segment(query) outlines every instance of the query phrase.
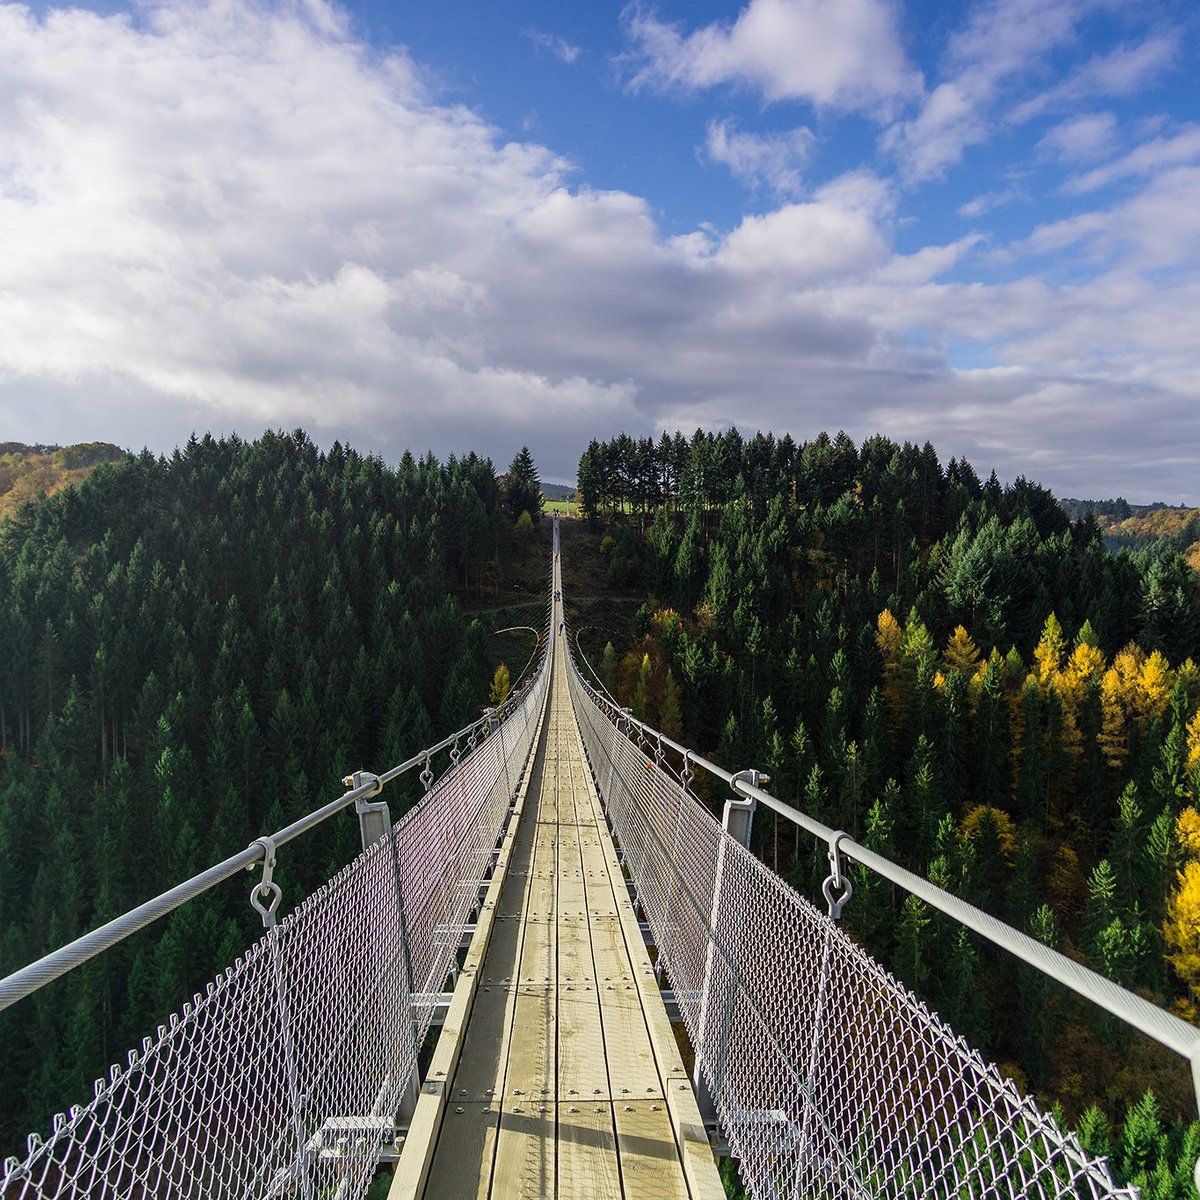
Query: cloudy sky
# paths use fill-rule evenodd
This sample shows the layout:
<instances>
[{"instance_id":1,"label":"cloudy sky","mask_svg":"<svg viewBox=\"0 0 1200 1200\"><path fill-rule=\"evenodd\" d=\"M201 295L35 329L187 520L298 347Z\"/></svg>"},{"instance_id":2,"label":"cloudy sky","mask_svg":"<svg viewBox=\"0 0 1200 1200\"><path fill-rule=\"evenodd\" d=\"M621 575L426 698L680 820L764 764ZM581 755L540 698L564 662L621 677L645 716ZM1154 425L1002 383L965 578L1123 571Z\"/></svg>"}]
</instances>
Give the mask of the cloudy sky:
<instances>
[{"instance_id":1,"label":"cloudy sky","mask_svg":"<svg viewBox=\"0 0 1200 1200\"><path fill-rule=\"evenodd\" d=\"M304 427L323 445L337 437L393 459L406 447L444 454L476 449L503 464L527 441L547 479L569 480L589 437L730 425L810 437L822 429L926 441L1008 478L1024 472L1064 494L1200 503L1200 16L1193 0L726 0L566 4L549 0L216 0L68 8L0 3L0 441L109 440L166 451L195 431Z\"/></svg>"}]
</instances>

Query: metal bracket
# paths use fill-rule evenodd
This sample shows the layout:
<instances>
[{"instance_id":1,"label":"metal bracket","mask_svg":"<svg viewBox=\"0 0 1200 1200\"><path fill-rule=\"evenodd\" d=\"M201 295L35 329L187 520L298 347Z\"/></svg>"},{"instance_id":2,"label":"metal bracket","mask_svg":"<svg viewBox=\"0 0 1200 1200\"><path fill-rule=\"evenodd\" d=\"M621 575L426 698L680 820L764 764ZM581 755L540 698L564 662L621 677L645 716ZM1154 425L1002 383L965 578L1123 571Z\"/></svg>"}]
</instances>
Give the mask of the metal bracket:
<instances>
[{"instance_id":1,"label":"metal bracket","mask_svg":"<svg viewBox=\"0 0 1200 1200\"><path fill-rule=\"evenodd\" d=\"M753 816L757 806L757 800L753 797L746 797L736 788L739 781L755 787L770 781L770 776L753 769L746 769L735 774L730 781L730 785L737 799L726 801L723 816L723 826L735 840L745 847L749 847Z\"/></svg>"},{"instance_id":2,"label":"metal bracket","mask_svg":"<svg viewBox=\"0 0 1200 1200\"><path fill-rule=\"evenodd\" d=\"M375 785L372 791L356 799L355 810L359 819L361 844L364 850L389 836L392 824L389 807L386 801L371 801L369 797L379 795L383 789L383 782L371 772L359 771L342 779L344 785L355 789L371 784Z\"/></svg>"},{"instance_id":3,"label":"metal bracket","mask_svg":"<svg viewBox=\"0 0 1200 1200\"><path fill-rule=\"evenodd\" d=\"M848 834L839 830L830 835L828 855L831 873L822 884L822 892L828 905L830 919L838 921L846 904L854 894L852 884L843 871L841 844L842 840L852 840Z\"/></svg>"},{"instance_id":4,"label":"metal bracket","mask_svg":"<svg viewBox=\"0 0 1200 1200\"><path fill-rule=\"evenodd\" d=\"M276 913L282 897L281 889L273 879L273 873L276 866L276 847L274 839L269 836L263 836L252 842L250 846L261 845L264 851L262 879L251 889L250 896L251 905L260 915L264 928L273 928L276 923ZM254 869L252 864L246 869ZM265 904L262 897L267 897Z\"/></svg>"}]
</instances>

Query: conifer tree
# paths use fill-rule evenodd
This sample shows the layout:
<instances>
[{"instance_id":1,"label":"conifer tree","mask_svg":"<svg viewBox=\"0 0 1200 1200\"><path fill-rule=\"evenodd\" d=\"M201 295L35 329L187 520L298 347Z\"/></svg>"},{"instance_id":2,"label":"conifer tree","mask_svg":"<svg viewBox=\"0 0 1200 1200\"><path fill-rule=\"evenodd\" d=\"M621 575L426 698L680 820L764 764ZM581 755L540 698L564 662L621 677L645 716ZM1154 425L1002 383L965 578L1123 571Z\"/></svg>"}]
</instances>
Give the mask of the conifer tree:
<instances>
[{"instance_id":1,"label":"conifer tree","mask_svg":"<svg viewBox=\"0 0 1200 1200\"><path fill-rule=\"evenodd\" d=\"M523 512L528 514L534 526L539 523L543 514L543 500L540 478L528 447L523 445L510 464L508 473L507 506L510 517L516 523Z\"/></svg>"}]
</instances>

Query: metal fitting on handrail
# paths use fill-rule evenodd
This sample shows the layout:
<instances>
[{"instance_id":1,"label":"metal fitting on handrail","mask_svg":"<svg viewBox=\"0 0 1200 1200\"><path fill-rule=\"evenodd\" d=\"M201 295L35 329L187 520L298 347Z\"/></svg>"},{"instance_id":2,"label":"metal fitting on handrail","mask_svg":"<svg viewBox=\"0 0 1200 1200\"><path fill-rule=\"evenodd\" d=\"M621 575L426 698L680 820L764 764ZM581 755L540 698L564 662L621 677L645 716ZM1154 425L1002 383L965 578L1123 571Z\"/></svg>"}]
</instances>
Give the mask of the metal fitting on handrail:
<instances>
[{"instance_id":1,"label":"metal fitting on handrail","mask_svg":"<svg viewBox=\"0 0 1200 1200\"><path fill-rule=\"evenodd\" d=\"M382 792L384 784L380 777L371 772L360 770L342 778L341 783L348 789L357 790L365 786L374 785L372 791L361 793L359 799L367 799Z\"/></svg>"},{"instance_id":2,"label":"metal fitting on handrail","mask_svg":"<svg viewBox=\"0 0 1200 1200\"><path fill-rule=\"evenodd\" d=\"M744 782L756 788L759 781L768 781L769 777L754 769L747 769L733 775L729 781L736 798L726 802L723 815L723 825L733 838L745 847L749 847L754 813L758 802L753 796L746 796L738 789L738 782Z\"/></svg>"},{"instance_id":3,"label":"metal fitting on handrail","mask_svg":"<svg viewBox=\"0 0 1200 1200\"><path fill-rule=\"evenodd\" d=\"M278 884L273 879L273 873L276 866L276 842L271 836L263 836L250 843L250 849L257 845L263 847L263 872L260 881L251 889L250 896L251 905L259 914L264 927L269 929L275 925L276 919L275 915L282 898L282 894ZM270 897L265 904L262 900L263 896Z\"/></svg>"},{"instance_id":4,"label":"metal fitting on handrail","mask_svg":"<svg viewBox=\"0 0 1200 1200\"><path fill-rule=\"evenodd\" d=\"M852 840L848 834L840 830L834 832L829 839L828 857L830 864L830 874L822 884L822 893L828 905L830 919L838 921L846 904L853 896L853 886L843 870L841 842Z\"/></svg>"}]
</instances>

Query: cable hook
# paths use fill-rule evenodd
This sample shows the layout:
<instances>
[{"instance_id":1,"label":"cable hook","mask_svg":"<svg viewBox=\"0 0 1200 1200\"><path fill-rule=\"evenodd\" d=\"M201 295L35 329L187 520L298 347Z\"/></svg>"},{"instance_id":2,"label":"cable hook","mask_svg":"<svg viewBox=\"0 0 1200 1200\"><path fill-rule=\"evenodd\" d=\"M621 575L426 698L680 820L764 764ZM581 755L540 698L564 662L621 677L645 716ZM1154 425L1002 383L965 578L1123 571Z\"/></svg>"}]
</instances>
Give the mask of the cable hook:
<instances>
[{"instance_id":1,"label":"cable hook","mask_svg":"<svg viewBox=\"0 0 1200 1200\"><path fill-rule=\"evenodd\" d=\"M839 830L830 835L828 856L831 872L822 885L822 893L828 905L831 920L838 921L846 904L853 896L853 887L850 880L843 870L841 843L844 840L851 840L848 834Z\"/></svg>"},{"instance_id":2,"label":"cable hook","mask_svg":"<svg viewBox=\"0 0 1200 1200\"><path fill-rule=\"evenodd\" d=\"M690 789L690 785L694 777L694 773L691 769L691 762L692 752L689 748L683 751L683 765L680 775L681 784L685 790Z\"/></svg>"},{"instance_id":3,"label":"cable hook","mask_svg":"<svg viewBox=\"0 0 1200 1200\"><path fill-rule=\"evenodd\" d=\"M260 915L264 928L273 928L276 923L276 912L283 896L278 884L273 880L273 873L276 866L276 844L271 836L263 836L252 842L250 846L259 845L263 847L263 874L259 882L251 889L250 896L251 905ZM264 904L262 897L268 898Z\"/></svg>"}]
</instances>

